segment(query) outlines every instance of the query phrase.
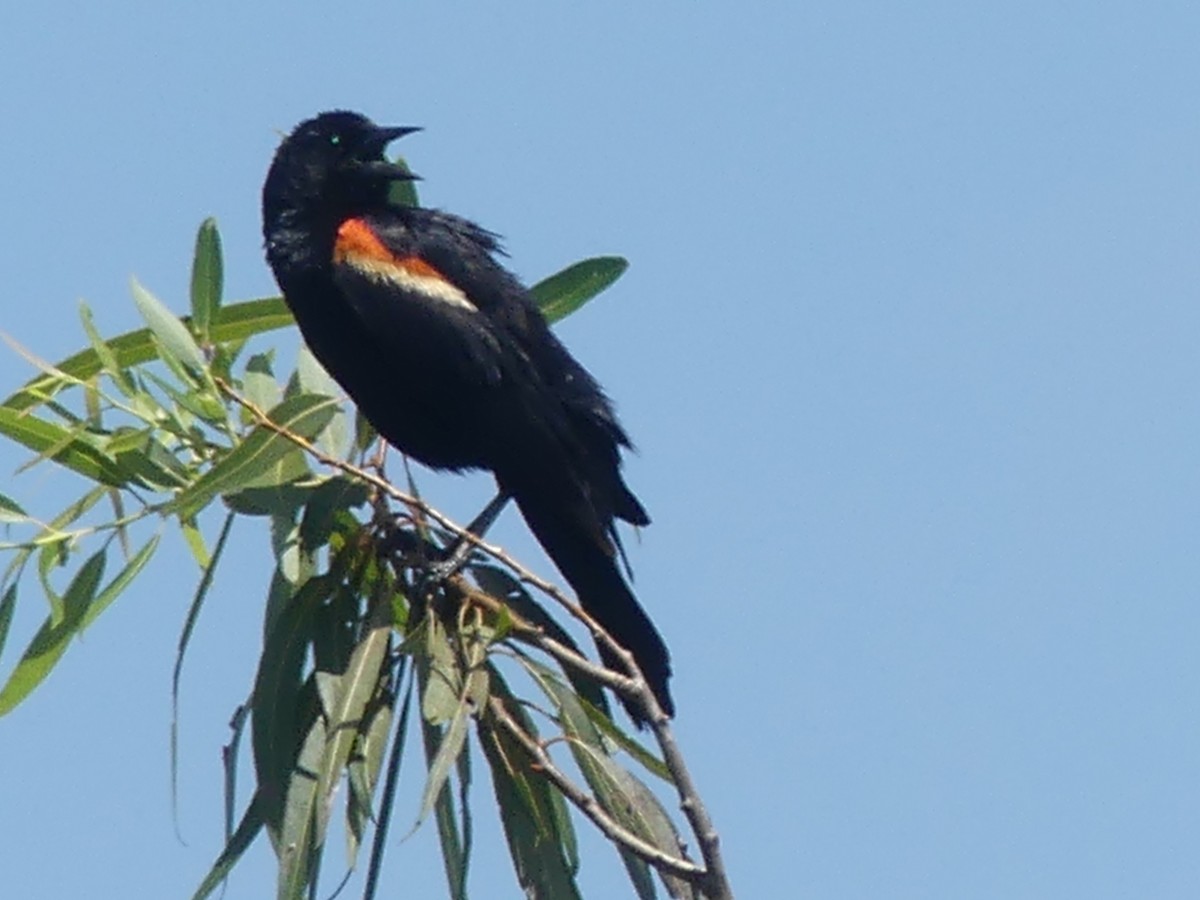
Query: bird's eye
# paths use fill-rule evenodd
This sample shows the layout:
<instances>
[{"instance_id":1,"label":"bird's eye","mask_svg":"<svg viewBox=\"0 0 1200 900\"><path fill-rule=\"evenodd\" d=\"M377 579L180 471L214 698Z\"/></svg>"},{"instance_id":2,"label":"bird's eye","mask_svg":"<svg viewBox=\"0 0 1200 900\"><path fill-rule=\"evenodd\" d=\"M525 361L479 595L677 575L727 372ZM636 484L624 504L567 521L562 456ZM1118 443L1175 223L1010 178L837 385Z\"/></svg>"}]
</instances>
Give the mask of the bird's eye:
<instances>
[{"instance_id":1,"label":"bird's eye","mask_svg":"<svg viewBox=\"0 0 1200 900\"><path fill-rule=\"evenodd\" d=\"M329 136L329 142L331 146L339 146L342 140L341 135L336 133Z\"/></svg>"}]
</instances>

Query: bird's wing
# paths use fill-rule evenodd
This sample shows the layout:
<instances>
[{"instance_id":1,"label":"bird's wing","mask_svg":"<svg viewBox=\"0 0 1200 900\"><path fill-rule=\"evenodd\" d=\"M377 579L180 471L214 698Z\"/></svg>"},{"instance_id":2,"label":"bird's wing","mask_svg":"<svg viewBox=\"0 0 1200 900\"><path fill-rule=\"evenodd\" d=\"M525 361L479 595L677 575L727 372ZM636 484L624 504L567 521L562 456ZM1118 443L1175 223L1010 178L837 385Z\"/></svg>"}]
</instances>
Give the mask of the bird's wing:
<instances>
[{"instance_id":1,"label":"bird's wing","mask_svg":"<svg viewBox=\"0 0 1200 900\"><path fill-rule=\"evenodd\" d=\"M615 514L641 525L649 519L619 480L619 447L630 443L601 387L556 338L524 286L494 259L499 247L496 236L461 218L433 210L408 209L349 220L341 225L335 251L335 278L367 328L380 335L389 348L409 346L429 370L458 383L478 385L488 396L489 412L501 430L519 422L533 429L515 441L536 460L544 451L571 460L580 484L605 485L602 518ZM420 335L421 347L412 347L413 335Z\"/></svg>"},{"instance_id":2,"label":"bird's wing","mask_svg":"<svg viewBox=\"0 0 1200 900\"><path fill-rule=\"evenodd\" d=\"M423 255L414 234L402 221L376 216L348 218L339 225L333 252L333 278L367 340L378 344L385 354L395 354L397 368L407 369L422 364L432 365L438 374L482 387L497 385L502 378L504 346L463 286Z\"/></svg>"}]
</instances>

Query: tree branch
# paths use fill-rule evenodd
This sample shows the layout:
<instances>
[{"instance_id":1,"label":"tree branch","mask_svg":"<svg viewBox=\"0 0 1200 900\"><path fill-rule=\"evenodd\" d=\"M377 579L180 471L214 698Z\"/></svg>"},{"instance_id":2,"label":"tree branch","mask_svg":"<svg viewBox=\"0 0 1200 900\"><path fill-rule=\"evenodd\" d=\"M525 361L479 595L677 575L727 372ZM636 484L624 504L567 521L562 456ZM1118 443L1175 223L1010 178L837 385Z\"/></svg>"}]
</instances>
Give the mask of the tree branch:
<instances>
[{"instance_id":1,"label":"tree branch","mask_svg":"<svg viewBox=\"0 0 1200 900\"><path fill-rule=\"evenodd\" d=\"M575 667L627 697L633 697L642 704L679 797L680 806L698 842L704 868L669 855L632 834L610 818L600 805L556 768L541 745L522 730L494 697L488 703L497 719L535 758L558 788L611 840L618 841L652 866L699 885L707 900L733 900L716 830L705 807L664 713L632 654L554 584L532 572L498 546L486 542L421 499L401 491L383 477L326 454L309 441L270 420L266 413L219 378L216 383L224 394L248 411L258 424L277 433L298 445L317 461L367 483L388 496L438 523L514 572L518 580L549 597L589 629L593 636L619 658L629 677L596 664L549 637L540 629L508 612L534 644L560 662ZM471 592L472 599L490 606L496 601L481 592Z\"/></svg>"},{"instance_id":2,"label":"tree branch","mask_svg":"<svg viewBox=\"0 0 1200 900\"><path fill-rule=\"evenodd\" d=\"M525 731L508 712L499 698L492 695L487 704L491 715L529 754L543 774L561 791L566 798L594 823L601 832L612 841L621 845L655 868L692 882L698 881L706 875L705 870L689 861L672 856L629 831L612 818L596 799L578 786L556 766L544 746Z\"/></svg>"}]
</instances>

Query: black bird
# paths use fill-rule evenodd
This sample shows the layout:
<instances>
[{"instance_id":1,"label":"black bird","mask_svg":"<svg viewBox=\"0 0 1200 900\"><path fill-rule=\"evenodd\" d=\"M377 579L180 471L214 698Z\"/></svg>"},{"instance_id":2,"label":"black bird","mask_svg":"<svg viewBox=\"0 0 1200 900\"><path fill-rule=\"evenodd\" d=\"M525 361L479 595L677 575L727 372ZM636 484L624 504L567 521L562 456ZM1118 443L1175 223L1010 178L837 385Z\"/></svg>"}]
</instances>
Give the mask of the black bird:
<instances>
[{"instance_id":1,"label":"black bird","mask_svg":"<svg viewBox=\"0 0 1200 900\"><path fill-rule=\"evenodd\" d=\"M501 492L513 498L532 531L576 592L584 608L636 659L665 713L675 713L667 685L671 672L667 647L620 573L615 519L646 526L650 517L620 476L620 451L631 444L602 388L555 337L524 286L497 262L498 237L469 221L440 211L389 204L390 183L415 177L383 156L389 142L418 129L380 127L358 113L335 110L299 124L277 149L263 189L264 235L268 262L309 347L388 443L436 470L488 469L494 474ZM625 701L626 710L639 725L647 719L640 707ZM618 662L601 646L605 664L623 672Z\"/></svg>"}]
</instances>

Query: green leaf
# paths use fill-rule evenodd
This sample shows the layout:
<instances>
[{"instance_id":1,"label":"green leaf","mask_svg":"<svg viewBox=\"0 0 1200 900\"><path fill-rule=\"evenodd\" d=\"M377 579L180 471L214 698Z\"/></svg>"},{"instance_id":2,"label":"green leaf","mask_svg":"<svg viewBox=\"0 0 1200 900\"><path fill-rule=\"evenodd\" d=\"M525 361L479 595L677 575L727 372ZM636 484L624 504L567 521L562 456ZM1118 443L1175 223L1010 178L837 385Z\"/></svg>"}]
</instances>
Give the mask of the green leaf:
<instances>
[{"instance_id":1,"label":"green leaf","mask_svg":"<svg viewBox=\"0 0 1200 900\"><path fill-rule=\"evenodd\" d=\"M156 534L133 555L109 584L105 586L89 605L79 626L80 633L90 626L101 613L131 584L153 555L158 545L161 535Z\"/></svg>"},{"instance_id":2,"label":"green leaf","mask_svg":"<svg viewBox=\"0 0 1200 900\"><path fill-rule=\"evenodd\" d=\"M575 760L600 804L613 818L627 829L665 852L679 854L679 842L673 826L662 809L647 788L612 758L605 748L598 732L574 693L560 681L555 673L535 661L521 657L524 666L556 705ZM639 898L650 900L656 896L650 868L643 860L618 847Z\"/></svg>"},{"instance_id":3,"label":"green leaf","mask_svg":"<svg viewBox=\"0 0 1200 900\"><path fill-rule=\"evenodd\" d=\"M183 321L173 313L157 298L142 286L135 278L131 278L131 290L135 304L144 320L154 335L161 343L163 350L177 362L194 374L203 373L206 367L203 354Z\"/></svg>"},{"instance_id":4,"label":"green leaf","mask_svg":"<svg viewBox=\"0 0 1200 900\"><path fill-rule=\"evenodd\" d=\"M343 393L341 388L316 359L305 344L299 351L296 373L300 389L304 393L341 397ZM323 431L315 440L320 449L332 456L339 457L346 453L350 439L348 433L346 412L339 407L338 412Z\"/></svg>"},{"instance_id":5,"label":"green leaf","mask_svg":"<svg viewBox=\"0 0 1200 900\"><path fill-rule=\"evenodd\" d=\"M639 742L616 725L608 714L595 708L585 697L579 696L579 703L594 726L626 752L652 774L669 783L673 783L669 770L664 762Z\"/></svg>"},{"instance_id":6,"label":"green leaf","mask_svg":"<svg viewBox=\"0 0 1200 900\"><path fill-rule=\"evenodd\" d=\"M85 561L63 594L64 618L56 625L48 618L36 634L0 692L0 717L12 710L45 678L65 653L71 637L78 633L88 607L95 596L104 569L105 551L100 550Z\"/></svg>"},{"instance_id":7,"label":"green leaf","mask_svg":"<svg viewBox=\"0 0 1200 900\"><path fill-rule=\"evenodd\" d=\"M281 297L273 297L254 300L220 308L211 327L211 339L217 343L243 341L253 336L293 325L295 321ZM149 329L139 329L115 337L106 342L115 355L118 367L126 368L158 358L153 335ZM33 379L3 402L3 407L18 412L41 405L62 383L61 377L54 374L43 374ZM103 367L95 349L88 349L75 354L55 365L54 369L73 379L86 380L101 372Z\"/></svg>"},{"instance_id":8,"label":"green leaf","mask_svg":"<svg viewBox=\"0 0 1200 900\"><path fill-rule=\"evenodd\" d=\"M320 846L314 839L314 817L318 794L318 780L317 773L326 741L326 730L323 716L314 715L289 780L278 848L279 865L278 900L302 900L319 862Z\"/></svg>"},{"instance_id":9,"label":"green leaf","mask_svg":"<svg viewBox=\"0 0 1200 900\"><path fill-rule=\"evenodd\" d=\"M390 693L381 702L375 703L366 712L364 721L359 729L355 746L347 764L349 794L346 809L347 866L352 869L356 866L359 848L372 814L373 797L385 756L394 710Z\"/></svg>"},{"instance_id":10,"label":"green leaf","mask_svg":"<svg viewBox=\"0 0 1200 900\"><path fill-rule=\"evenodd\" d=\"M239 444L191 486L179 494L173 504L173 510L182 518L191 518L207 505L218 494L229 493L248 487L297 449L296 444L285 436L260 424ZM336 412L336 401L328 397L301 394L284 401L268 413L269 419L277 425L306 439L310 439L320 432Z\"/></svg>"},{"instance_id":11,"label":"green leaf","mask_svg":"<svg viewBox=\"0 0 1200 900\"><path fill-rule=\"evenodd\" d=\"M52 569L65 565L69 558L70 540L66 535L49 537L43 542L38 553L37 566L39 580L51 611L50 620L52 625L59 625L66 616L66 608L62 596L58 594L50 580L49 576Z\"/></svg>"},{"instance_id":12,"label":"green leaf","mask_svg":"<svg viewBox=\"0 0 1200 900\"><path fill-rule=\"evenodd\" d=\"M626 259L616 256L602 256L580 261L537 283L529 290L548 322L555 322L574 312L617 280L629 266Z\"/></svg>"},{"instance_id":13,"label":"green leaf","mask_svg":"<svg viewBox=\"0 0 1200 900\"><path fill-rule=\"evenodd\" d=\"M126 372L121 369L112 350L100 335L95 326L91 309L84 302L80 300L80 316L86 334L93 349L97 355L104 372L109 375L120 391L127 397L132 396L135 392L134 385Z\"/></svg>"},{"instance_id":14,"label":"green leaf","mask_svg":"<svg viewBox=\"0 0 1200 900\"><path fill-rule=\"evenodd\" d=\"M212 555L208 554L203 545L203 538L193 519L184 521L182 527L194 557L202 566L202 573L188 610L178 642L172 676L171 693L170 750L170 780L173 811L177 809L179 695L183 663L190 640L215 572L223 553L235 517L232 512L227 515Z\"/></svg>"},{"instance_id":15,"label":"green leaf","mask_svg":"<svg viewBox=\"0 0 1200 900\"><path fill-rule=\"evenodd\" d=\"M109 491L102 485L93 488L80 498L76 500L49 522L34 542L25 545L15 552L4 572L3 579L6 580L14 574L20 571L34 551L44 543L58 541L61 537L59 531L76 521L92 508L100 499L108 495Z\"/></svg>"},{"instance_id":16,"label":"green leaf","mask_svg":"<svg viewBox=\"0 0 1200 900\"><path fill-rule=\"evenodd\" d=\"M29 515L16 500L4 493L0 493L0 522L24 522Z\"/></svg>"},{"instance_id":17,"label":"green leaf","mask_svg":"<svg viewBox=\"0 0 1200 900\"><path fill-rule=\"evenodd\" d=\"M452 719L458 711L463 679L444 627L434 615L426 619L426 644L425 651L428 663L423 686L421 709L424 720L433 725L441 724Z\"/></svg>"},{"instance_id":18,"label":"green leaf","mask_svg":"<svg viewBox=\"0 0 1200 900\"><path fill-rule=\"evenodd\" d=\"M13 523L28 520L28 515L25 511L16 501L4 494L0 493L0 522L4 522Z\"/></svg>"},{"instance_id":19,"label":"green leaf","mask_svg":"<svg viewBox=\"0 0 1200 900\"><path fill-rule=\"evenodd\" d=\"M447 782L443 777L441 789L436 793L435 813L444 868L448 883L451 900L466 900L466 874L468 865L454 812L454 801ZM447 746L447 741L451 741L450 750L458 740L458 736L449 734L450 730L422 721L422 732L426 756L429 766L426 793L435 776L434 767L446 764L445 760L439 760ZM466 729L465 716L462 721L462 740L465 745ZM423 812L418 819L418 825L424 816ZM454 727L453 719L450 728Z\"/></svg>"},{"instance_id":20,"label":"green leaf","mask_svg":"<svg viewBox=\"0 0 1200 900\"><path fill-rule=\"evenodd\" d=\"M450 773L460 753L464 752L471 709L465 701L460 704L444 729L436 729L441 733L436 740L437 750L430 763L425 787L423 792L417 819L413 827L414 832L433 808L435 801L446 787Z\"/></svg>"},{"instance_id":21,"label":"green leaf","mask_svg":"<svg viewBox=\"0 0 1200 900\"><path fill-rule=\"evenodd\" d=\"M512 860L519 882L527 897L537 900L575 899L580 896L575 877L578 867L574 831L560 794L533 765L527 753L503 728L494 727L486 720L480 725L480 742L491 772L493 786ZM489 664L493 692L502 700L506 709L527 733L537 739L536 726L509 688L498 670Z\"/></svg>"},{"instance_id":22,"label":"green leaf","mask_svg":"<svg viewBox=\"0 0 1200 900\"><path fill-rule=\"evenodd\" d=\"M396 794L403 755L413 692L414 680L410 678L405 689L405 673L404 660L402 657L396 679L400 687L396 696L403 692L404 696L388 762L386 777L380 804L379 820L375 831L362 900L374 900Z\"/></svg>"},{"instance_id":23,"label":"green leaf","mask_svg":"<svg viewBox=\"0 0 1200 900\"><path fill-rule=\"evenodd\" d=\"M236 707L230 721L231 736L228 744L222 747L222 761L224 773L225 831L226 841L232 836L234 830L233 819L237 791L238 755L243 733L250 714L250 707L248 701Z\"/></svg>"},{"instance_id":24,"label":"green leaf","mask_svg":"<svg viewBox=\"0 0 1200 900\"><path fill-rule=\"evenodd\" d=\"M161 490L181 488L190 482L191 474L159 441L153 429L118 429L105 447L105 451L115 459L124 470L147 485Z\"/></svg>"},{"instance_id":25,"label":"green leaf","mask_svg":"<svg viewBox=\"0 0 1200 900\"><path fill-rule=\"evenodd\" d=\"M379 437L374 428L356 407L355 412L355 428L353 450L363 454L374 442Z\"/></svg>"},{"instance_id":26,"label":"green leaf","mask_svg":"<svg viewBox=\"0 0 1200 900\"><path fill-rule=\"evenodd\" d=\"M289 602L277 611L264 643L252 699L252 740L255 769L262 800L262 813L273 843L279 853L284 814L284 800L301 741L308 736L311 721L318 713L315 696L306 702L302 676L317 609L337 585L330 576L318 576L308 580Z\"/></svg>"},{"instance_id":27,"label":"green leaf","mask_svg":"<svg viewBox=\"0 0 1200 900\"><path fill-rule=\"evenodd\" d=\"M388 200L391 204L404 207L415 207L420 205L414 181L394 180L389 187ZM411 173L410 169L404 157L398 155L394 159L394 163Z\"/></svg>"},{"instance_id":28,"label":"green leaf","mask_svg":"<svg viewBox=\"0 0 1200 900\"><path fill-rule=\"evenodd\" d=\"M190 297L192 314L191 325L201 342L207 344L210 340L210 329L214 315L220 306L223 290L223 266L220 237L215 219L209 217L200 226L197 234L192 272Z\"/></svg>"},{"instance_id":29,"label":"green leaf","mask_svg":"<svg viewBox=\"0 0 1200 900\"><path fill-rule=\"evenodd\" d=\"M237 828L227 842L218 858L193 896L192 900L205 900L226 878L236 863L253 842L262 828L264 823L261 812L261 804L257 792L250 802Z\"/></svg>"},{"instance_id":30,"label":"green leaf","mask_svg":"<svg viewBox=\"0 0 1200 900\"><path fill-rule=\"evenodd\" d=\"M0 655L2 655L14 614L17 595L17 586L15 582L8 587L0 601Z\"/></svg>"},{"instance_id":31,"label":"green leaf","mask_svg":"<svg viewBox=\"0 0 1200 900\"><path fill-rule=\"evenodd\" d=\"M224 495L224 500L229 509L242 515L257 517L266 516L293 516L297 510L310 500L317 488L310 484L283 483L265 487L252 487Z\"/></svg>"},{"instance_id":32,"label":"green leaf","mask_svg":"<svg viewBox=\"0 0 1200 900\"><path fill-rule=\"evenodd\" d=\"M470 573L482 590L503 603L514 613L545 632L546 636L581 655L587 656L567 631L535 601L526 589L504 569L488 564L475 564L470 566ZM583 699L603 714L611 718L611 712L607 697L601 684L586 674L567 666L564 671L571 684Z\"/></svg>"},{"instance_id":33,"label":"green leaf","mask_svg":"<svg viewBox=\"0 0 1200 900\"><path fill-rule=\"evenodd\" d=\"M271 353L255 354L247 361L242 381L242 392L248 400L260 409L268 409L278 404L282 397L282 392L273 374ZM249 416L248 410L245 414Z\"/></svg>"},{"instance_id":34,"label":"green leaf","mask_svg":"<svg viewBox=\"0 0 1200 900\"><path fill-rule=\"evenodd\" d=\"M302 547L311 551L326 544L332 533L337 515L342 512L365 504L369 498L369 489L361 482L339 475L324 481L312 493L305 506L299 529Z\"/></svg>"},{"instance_id":35,"label":"green leaf","mask_svg":"<svg viewBox=\"0 0 1200 900\"><path fill-rule=\"evenodd\" d=\"M112 487L125 487L129 479L118 463L77 432L67 430L31 414L0 406L0 434L45 457L49 458L95 482Z\"/></svg>"},{"instance_id":36,"label":"green leaf","mask_svg":"<svg viewBox=\"0 0 1200 900\"><path fill-rule=\"evenodd\" d=\"M353 652L346 668L338 680L335 703L330 713L330 736L321 761L318 785L317 846L322 846L339 776L347 764L358 734L363 725L364 713L384 674L392 625L389 605L378 601L372 611L369 630Z\"/></svg>"}]
</instances>

